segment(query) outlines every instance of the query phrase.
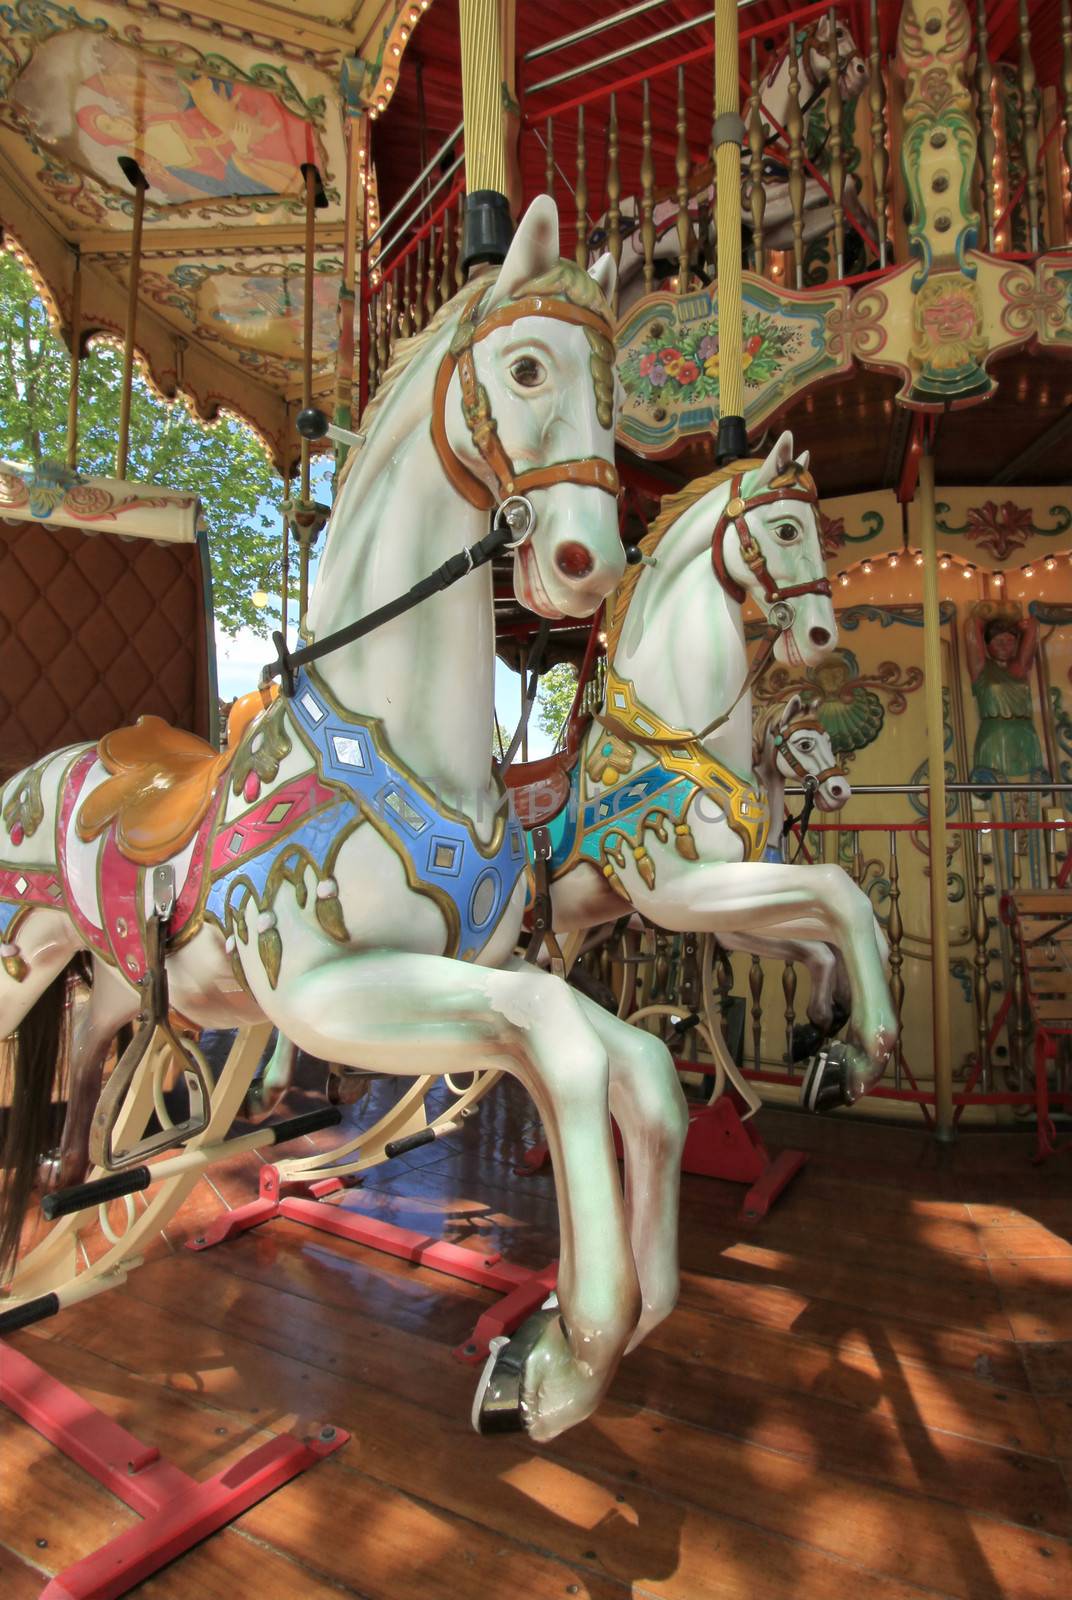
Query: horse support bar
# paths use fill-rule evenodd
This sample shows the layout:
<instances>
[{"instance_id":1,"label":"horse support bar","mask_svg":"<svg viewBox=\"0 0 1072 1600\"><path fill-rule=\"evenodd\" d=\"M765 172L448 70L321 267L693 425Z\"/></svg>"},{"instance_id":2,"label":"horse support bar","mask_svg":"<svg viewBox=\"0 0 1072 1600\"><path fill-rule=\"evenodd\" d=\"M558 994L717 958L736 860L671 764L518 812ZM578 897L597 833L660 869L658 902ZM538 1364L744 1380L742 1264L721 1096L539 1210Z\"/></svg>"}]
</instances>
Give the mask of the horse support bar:
<instances>
[{"instance_id":1,"label":"horse support bar","mask_svg":"<svg viewBox=\"0 0 1072 1600\"><path fill-rule=\"evenodd\" d=\"M143 1165L45 1195L40 1208L49 1222L95 1205L148 1189L152 1184L213 1163L236 1154L284 1143L340 1123L343 1114L338 1107L326 1106L235 1138L205 1145L152 1165Z\"/></svg>"},{"instance_id":2,"label":"horse support bar","mask_svg":"<svg viewBox=\"0 0 1072 1600\"><path fill-rule=\"evenodd\" d=\"M9 1310L0 1312L0 1334L6 1334L31 1325L109 1289L121 1285L131 1271L141 1265L142 1258L137 1256L123 1262L121 1266L97 1276L87 1272L69 1281L58 1290L21 1303Z\"/></svg>"},{"instance_id":3,"label":"horse support bar","mask_svg":"<svg viewBox=\"0 0 1072 1600\"><path fill-rule=\"evenodd\" d=\"M438 1128L428 1127L386 1143L384 1147L385 1156L389 1159L398 1157L437 1139L460 1131L462 1118L446 1122Z\"/></svg>"}]
</instances>

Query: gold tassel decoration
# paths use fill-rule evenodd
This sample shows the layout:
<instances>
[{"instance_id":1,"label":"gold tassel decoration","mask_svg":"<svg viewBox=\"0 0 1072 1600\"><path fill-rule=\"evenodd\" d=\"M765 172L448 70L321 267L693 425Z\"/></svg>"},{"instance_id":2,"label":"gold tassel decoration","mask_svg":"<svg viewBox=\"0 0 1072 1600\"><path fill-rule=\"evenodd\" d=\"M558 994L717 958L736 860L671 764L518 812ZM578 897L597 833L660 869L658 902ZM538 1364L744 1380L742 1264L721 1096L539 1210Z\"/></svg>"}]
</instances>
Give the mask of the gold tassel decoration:
<instances>
[{"instance_id":1,"label":"gold tassel decoration","mask_svg":"<svg viewBox=\"0 0 1072 1600\"><path fill-rule=\"evenodd\" d=\"M690 861L698 861L699 857L695 841L688 823L675 824L675 844L678 854L683 858Z\"/></svg>"},{"instance_id":2,"label":"gold tassel decoration","mask_svg":"<svg viewBox=\"0 0 1072 1600\"><path fill-rule=\"evenodd\" d=\"M348 942L348 933L342 911L335 880L329 877L321 881L317 887L316 910L317 919L320 925L331 938L340 943Z\"/></svg>"},{"instance_id":3,"label":"gold tassel decoration","mask_svg":"<svg viewBox=\"0 0 1072 1600\"><path fill-rule=\"evenodd\" d=\"M655 867L644 845L640 844L633 848L634 859L639 873L644 883L649 890L653 889L655 884Z\"/></svg>"},{"instance_id":4,"label":"gold tassel decoration","mask_svg":"<svg viewBox=\"0 0 1072 1600\"><path fill-rule=\"evenodd\" d=\"M282 941L277 926L274 912L261 913L258 923L258 951L271 988L274 990L278 982L282 956Z\"/></svg>"}]
</instances>

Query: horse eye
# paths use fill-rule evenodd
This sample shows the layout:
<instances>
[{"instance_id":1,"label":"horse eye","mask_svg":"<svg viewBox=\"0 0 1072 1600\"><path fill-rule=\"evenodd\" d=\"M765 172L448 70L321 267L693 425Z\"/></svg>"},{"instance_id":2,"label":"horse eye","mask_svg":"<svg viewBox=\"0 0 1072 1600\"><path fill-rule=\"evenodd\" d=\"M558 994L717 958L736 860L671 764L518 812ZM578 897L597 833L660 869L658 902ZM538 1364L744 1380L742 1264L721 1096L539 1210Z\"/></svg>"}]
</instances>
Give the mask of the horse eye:
<instances>
[{"instance_id":1,"label":"horse eye","mask_svg":"<svg viewBox=\"0 0 1072 1600\"><path fill-rule=\"evenodd\" d=\"M813 748L813 742L810 740L804 740L799 742L798 747L799 751L803 754L809 754Z\"/></svg>"},{"instance_id":2,"label":"horse eye","mask_svg":"<svg viewBox=\"0 0 1072 1600\"><path fill-rule=\"evenodd\" d=\"M782 542L787 543L793 542L798 536L798 529L794 524L786 523L777 527L776 531L776 535Z\"/></svg>"},{"instance_id":3,"label":"horse eye","mask_svg":"<svg viewBox=\"0 0 1072 1600\"><path fill-rule=\"evenodd\" d=\"M516 383L523 387L534 388L538 386L544 381L546 374L542 364L533 357L529 356L524 356L515 361L510 368L511 375Z\"/></svg>"}]
</instances>

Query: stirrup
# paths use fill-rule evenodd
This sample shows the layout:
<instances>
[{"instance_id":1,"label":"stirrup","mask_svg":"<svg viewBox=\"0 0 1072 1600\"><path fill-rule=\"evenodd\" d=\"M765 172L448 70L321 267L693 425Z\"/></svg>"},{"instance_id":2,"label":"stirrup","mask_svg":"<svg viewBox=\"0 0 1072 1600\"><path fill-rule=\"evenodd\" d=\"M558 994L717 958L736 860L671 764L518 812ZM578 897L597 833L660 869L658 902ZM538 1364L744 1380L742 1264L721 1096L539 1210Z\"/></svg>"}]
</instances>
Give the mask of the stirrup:
<instances>
[{"instance_id":1,"label":"stirrup","mask_svg":"<svg viewBox=\"0 0 1072 1600\"><path fill-rule=\"evenodd\" d=\"M163 1150L179 1146L208 1129L214 1076L197 1044L180 1038L170 1023L165 944L167 926L175 901L174 868L167 864L153 871L153 913L146 921L147 972L141 981L144 997L138 1031L122 1055L98 1101L89 1133L89 1156L92 1164L110 1172L140 1163ZM189 1094L190 1116L182 1124L164 1127L118 1152L113 1145L115 1129L135 1077L159 1032L181 1066ZM166 1120L163 1097L153 1084L153 1101L161 1124Z\"/></svg>"},{"instance_id":2,"label":"stirrup","mask_svg":"<svg viewBox=\"0 0 1072 1600\"><path fill-rule=\"evenodd\" d=\"M835 1040L828 1042L816 1052L805 1074L801 1088L800 1103L804 1109L818 1114L854 1104L858 1096L852 1088L850 1077L853 1064L853 1052L843 1042Z\"/></svg>"}]
</instances>

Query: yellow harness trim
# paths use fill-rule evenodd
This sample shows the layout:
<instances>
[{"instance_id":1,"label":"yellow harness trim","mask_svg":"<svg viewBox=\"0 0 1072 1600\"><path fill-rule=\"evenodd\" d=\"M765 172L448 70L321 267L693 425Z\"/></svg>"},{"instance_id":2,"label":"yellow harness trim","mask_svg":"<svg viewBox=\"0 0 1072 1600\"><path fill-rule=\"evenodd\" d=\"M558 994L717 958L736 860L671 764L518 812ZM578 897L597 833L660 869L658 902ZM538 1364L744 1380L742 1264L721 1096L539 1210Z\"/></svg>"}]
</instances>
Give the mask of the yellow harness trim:
<instances>
[{"instance_id":1,"label":"yellow harness trim","mask_svg":"<svg viewBox=\"0 0 1072 1600\"><path fill-rule=\"evenodd\" d=\"M615 732L623 733L633 742L651 750L661 767L686 779L693 789L684 809L682 820L700 793L711 796L722 809L729 824L745 844L745 860L762 859L770 829L770 808L765 792L750 785L727 766L712 756L692 732L671 727L639 700L631 681L622 678L609 666L607 676L605 710L598 719Z\"/></svg>"}]
</instances>

